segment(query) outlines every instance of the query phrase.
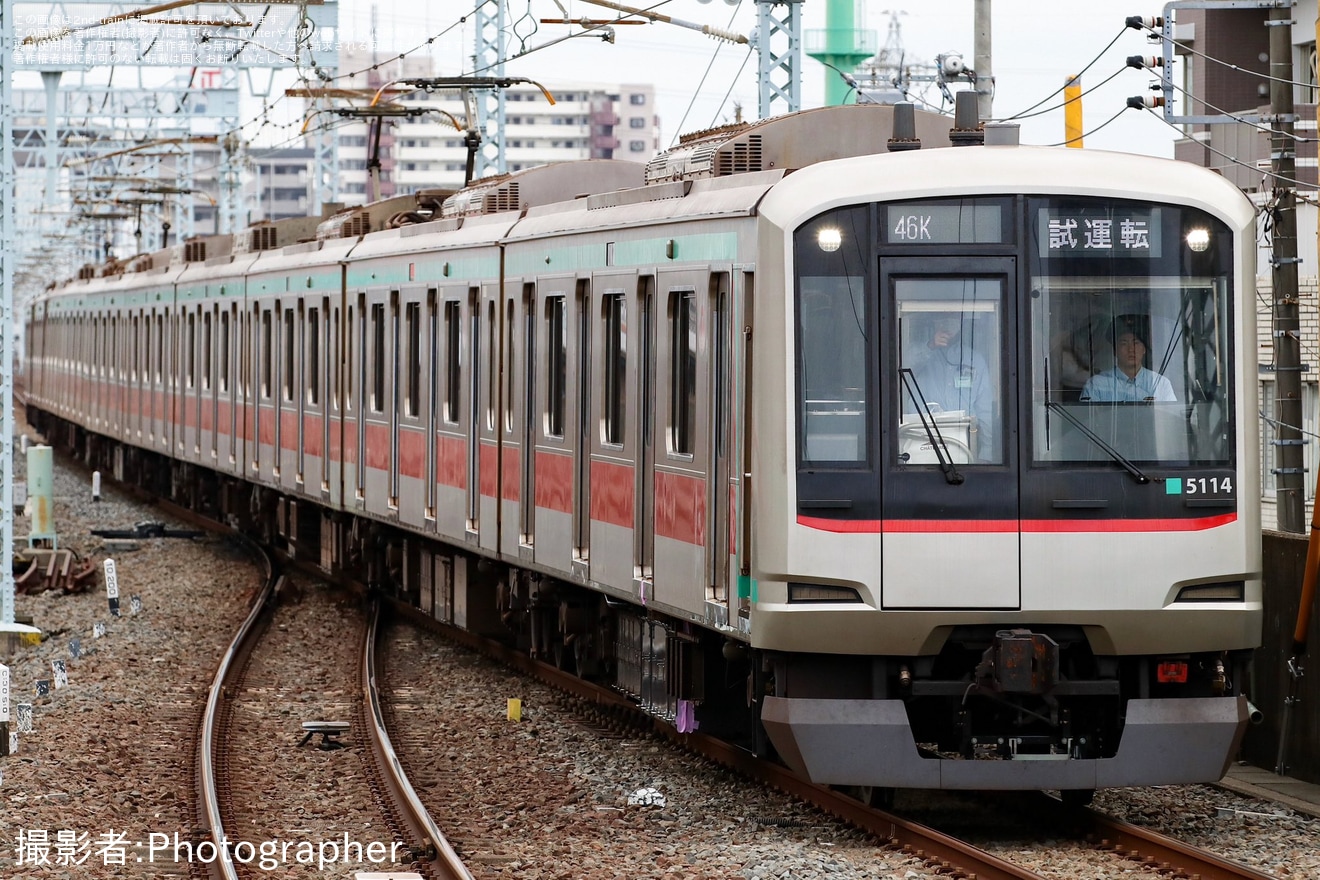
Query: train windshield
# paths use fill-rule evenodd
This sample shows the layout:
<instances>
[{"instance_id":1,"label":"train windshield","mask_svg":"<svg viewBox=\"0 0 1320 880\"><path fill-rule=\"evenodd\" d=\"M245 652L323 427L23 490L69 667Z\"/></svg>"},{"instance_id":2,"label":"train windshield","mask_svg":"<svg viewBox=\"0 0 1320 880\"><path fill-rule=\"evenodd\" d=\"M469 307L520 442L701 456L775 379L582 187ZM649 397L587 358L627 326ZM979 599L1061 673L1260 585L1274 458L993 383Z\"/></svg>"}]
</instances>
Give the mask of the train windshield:
<instances>
[{"instance_id":1,"label":"train windshield","mask_svg":"<svg viewBox=\"0 0 1320 880\"><path fill-rule=\"evenodd\" d=\"M1032 452L1036 463L1124 462L1164 465L1229 465L1232 457L1232 407L1230 321L1232 236L1223 224L1195 209L1072 199L1037 199L1028 203L1028 247L1031 258L1030 296Z\"/></svg>"}]
</instances>

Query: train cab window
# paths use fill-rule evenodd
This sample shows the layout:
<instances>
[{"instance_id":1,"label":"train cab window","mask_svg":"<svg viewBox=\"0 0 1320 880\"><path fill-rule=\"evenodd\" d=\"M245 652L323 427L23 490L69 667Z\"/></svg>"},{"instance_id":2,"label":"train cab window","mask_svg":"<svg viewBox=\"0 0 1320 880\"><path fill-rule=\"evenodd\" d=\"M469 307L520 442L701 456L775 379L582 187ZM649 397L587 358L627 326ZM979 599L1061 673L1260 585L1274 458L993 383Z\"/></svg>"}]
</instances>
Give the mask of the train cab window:
<instances>
[{"instance_id":1,"label":"train cab window","mask_svg":"<svg viewBox=\"0 0 1320 880\"><path fill-rule=\"evenodd\" d=\"M932 446L941 441L955 463L996 464L1003 462L1001 370L1003 279L999 277L901 277L894 279L899 338L899 457L906 464L930 464L938 461Z\"/></svg>"},{"instance_id":2,"label":"train cab window","mask_svg":"<svg viewBox=\"0 0 1320 880\"><path fill-rule=\"evenodd\" d=\"M1120 460L1168 465L1231 465L1231 234L1222 223L1195 209L1134 203L1103 204L1082 199L1038 199L1029 205L1030 245L1033 249L1030 309L1032 360L1032 446L1037 463L1115 463Z\"/></svg>"},{"instance_id":3,"label":"train cab window","mask_svg":"<svg viewBox=\"0 0 1320 880\"><path fill-rule=\"evenodd\" d=\"M371 308L372 348L372 379L371 408L373 412L379 413L384 412L385 404L386 354L385 349L386 337L385 304L373 304Z\"/></svg>"},{"instance_id":4,"label":"train cab window","mask_svg":"<svg viewBox=\"0 0 1320 880\"><path fill-rule=\"evenodd\" d=\"M798 453L803 466L855 467L868 461L871 417L868 402L872 396L867 370L869 329L876 318L868 304L865 262L862 255L866 248L868 224L864 207L835 210L812 220L798 231L795 252L798 274L796 335L797 341L797 391L800 402L798 422Z\"/></svg>"},{"instance_id":5,"label":"train cab window","mask_svg":"<svg viewBox=\"0 0 1320 880\"><path fill-rule=\"evenodd\" d=\"M565 296L559 295L546 298L545 310L547 335L547 366L545 432L548 437L563 438L567 387L567 325L565 313Z\"/></svg>"},{"instance_id":6,"label":"train cab window","mask_svg":"<svg viewBox=\"0 0 1320 880\"><path fill-rule=\"evenodd\" d=\"M624 443L627 363L627 306L625 294L620 293L609 293L604 297L603 306L605 328L602 373L604 381L603 442L610 445L619 446Z\"/></svg>"},{"instance_id":7,"label":"train cab window","mask_svg":"<svg viewBox=\"0 0 1320 880\"><path fill-rule=\"evenodd\" d=\"M675 291L670 294L671 349L670 402L670 453L689 456L694 453L696 426L696 371L698 323L696 294L692 291Z\"/></svg>"},{"instance_id":8,"label":"train cab window","mask_svg":"<svg viewBox=\"0 0 1320 880\"><path fill-rule=\"evenodd\" d=\"M444 313L445 317L446 361L444 415L446 423L458 424L461 419L462 358L461 343L461 304L458 300L445 301Z\"/></svg>"}]
</instances>

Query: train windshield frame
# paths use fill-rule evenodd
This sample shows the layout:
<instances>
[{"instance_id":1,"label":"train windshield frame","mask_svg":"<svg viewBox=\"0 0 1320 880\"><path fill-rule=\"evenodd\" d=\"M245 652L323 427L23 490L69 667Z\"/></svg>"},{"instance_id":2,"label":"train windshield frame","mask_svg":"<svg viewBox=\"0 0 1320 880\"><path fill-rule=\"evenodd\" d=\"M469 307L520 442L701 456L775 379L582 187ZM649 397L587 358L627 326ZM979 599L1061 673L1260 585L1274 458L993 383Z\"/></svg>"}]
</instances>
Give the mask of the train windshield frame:
<instances>
[{"instance_id":1,"label":"train windshield frame","mask_svg":"<svg viewBox=\"0 0 1320 880\"><path fill-rule=\"evenodd\" d=\"M1234 463L1232 234L1223 223L1194 208L1072 197L1027 199L1028 307L1024 316L1030 338L1030 451L1034 466L1134 463L1163 467L1228 467Z\"/></svg>"},{"instance_id":2,"label":"train windshield frame","mask_svg":"<svg viewBox=\"0 0 1320 880\"><path fill-rule=\"evenodd\" d=\"M1146 468L1228 468L1235 467L1234 234L1225 223L1198 208L1149 201L1058 195L989 196L850 205L826 211L799 226L794 235L796 460L807 495L848 495L853 517L873 505L857 496L856 474L896 464L907 471L936 467L935 456L904 456L902 444L884 439L909 429L903 371L918 375L904 351L924 314L941 306L939 287L992 275L1008 283L1002 295L970 306L957 296L964 340L968 323L985 325L984 343L998 347L997 358L977 348L972 359L984 356L986 385L999 392L989 417L960 402L924 431L946 433L940 420L964 411L974 439L969 452L950 447L950 458L969 466L1043 471ZM958 445L938 435L917 445Z\"/></svg>"}]
</instances>

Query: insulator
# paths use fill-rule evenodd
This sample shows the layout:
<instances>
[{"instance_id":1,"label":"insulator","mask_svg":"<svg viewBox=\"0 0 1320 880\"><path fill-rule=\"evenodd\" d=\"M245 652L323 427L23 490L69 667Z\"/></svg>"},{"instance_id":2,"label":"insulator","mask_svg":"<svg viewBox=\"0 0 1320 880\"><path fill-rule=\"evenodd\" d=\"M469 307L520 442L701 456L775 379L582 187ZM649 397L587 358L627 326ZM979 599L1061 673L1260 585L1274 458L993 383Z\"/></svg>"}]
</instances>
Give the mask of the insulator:
<instances>
[{"instance_id":1,"label":"insulator","mask_svg":"<svg viewBox=\"0 0 1320 880\"><path fill-rule=\"evenodd\" d=\"M1137 109L1148 109L1159 108L1165 106L1165 99L1161 96L1132 96L1127 99L1126 104L1127 107Z\"/></svg>"},{"instance_id":2,"label":"insulator","mask_svg":"<svg viewBox=\"0 0 1320 880\"><path fill-rule=\"evenodd\" d=\"M1163 18L1158 16L1128 16L1125 20L1126 27L1140 30L1144 28L1154 30L1162 29L1163 25Z\"/></svg>"},{"instance_id":3,"label":"insulator","mask_svg":"<svg viewBox=\"0 0 1320 880\"><path fill-rule=\"evenodd\" d=\"M1136 55L1130 56L1126 59L1126 66L1138 69L1155 69L1163 67L1164 61L1162 57L1156 56L1143 56Z\"/></svg>"}]
</instances>

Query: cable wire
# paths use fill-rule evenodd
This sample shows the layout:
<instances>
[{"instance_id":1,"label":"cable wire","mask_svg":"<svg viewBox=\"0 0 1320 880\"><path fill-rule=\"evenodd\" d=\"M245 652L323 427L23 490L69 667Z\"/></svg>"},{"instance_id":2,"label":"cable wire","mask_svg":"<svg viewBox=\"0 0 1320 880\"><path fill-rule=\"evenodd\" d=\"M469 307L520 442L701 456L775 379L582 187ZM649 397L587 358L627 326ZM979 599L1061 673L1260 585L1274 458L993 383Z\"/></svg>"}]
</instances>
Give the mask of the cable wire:
<instances>
[{"instance_id":1,"label":"cable wire","mask_svg":"<svg viewBox=\"0 0 1320 880\"><path fill-rule=\"evenodd\" d=\"M1065 146L1076 141L1082 140L1100 131L1116 120L1119 116L1130 107L1125 106L1103 123L1096 127L1073 138L1068 139L1062 142L1046 145L1053 147Z\"/></svg>"},{"instance_id":2,"label":"cable wire","mask_svg":"<svg viewBox=\"0 0 1320 880\"><path fill-rule=\"evenodd\" d=\"M1079 78L1096 63L1109 49L1113 47L1129 28L1125 25L1115 37L1073 78ZM1066 84L1020 113L997 121L1010 121L1021 118L1027 118L1026 115L1065 90L1070 83Z\"/></svg>"},{"instance_id":3,"label":"cable wire","mask_svg":"<svg viewBox=\"0 0 1320 880\"><path fill-rule=\"evenodd\" d=\"M1188 54L1197 56L1233 70L1273 82L1313 89L1317 84L1284 79L1252 70L1222 60L1198 51L1189 44L1182 43L1171 37L1166 38L1162 32L1150 27L1142 22L1140 27L1154 35L1162 41L1166 41Z\"/></svg>"},{"instance_id":4,"label":"cable wire","mask_svg":"<svg viewBox=\"0 0 1320 880\"><path fill-rule=\"evenodd\" d=\"M1271 171L1263 172L1253 164L1248 164L1217 149L1204 142L1198 141L1199 146L1217 155L1233 164L1266 177L1287 183L1301 186L1316 187L1314 182L1306 182L1293 178L1286 177ZM1152 108L1144 108L1147 112L1179 133L1183 134L1182 130L1175 124L1166 119L1163 114L1157 112Z\"/></svg>"},{"instance_id":5,"label":"cable wire","mask_svg":"<svg viewBox=\"0 0 1320 880\"><path fill-rule=\"evenodd\" d=\"M1027 119L1053 112L1066 107L1067 105L1104 86L1128 69L1125 65L1100 82L1083 90L1078 98L1067 100L1063 104L1056 105L1034 113L1022 113L1009 119Z\"/></svg>"}]
</instances>

